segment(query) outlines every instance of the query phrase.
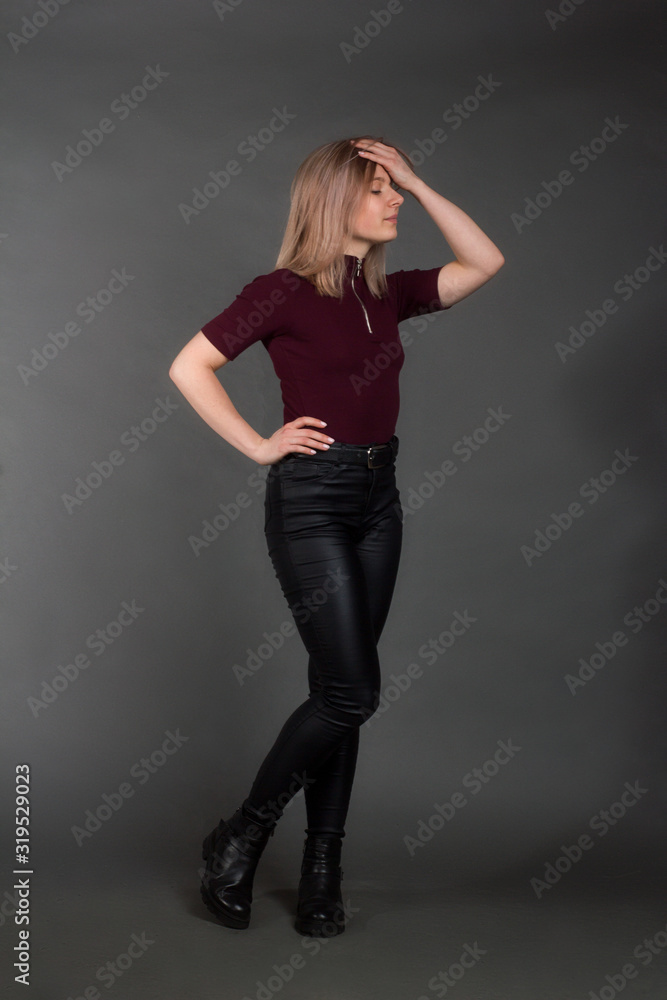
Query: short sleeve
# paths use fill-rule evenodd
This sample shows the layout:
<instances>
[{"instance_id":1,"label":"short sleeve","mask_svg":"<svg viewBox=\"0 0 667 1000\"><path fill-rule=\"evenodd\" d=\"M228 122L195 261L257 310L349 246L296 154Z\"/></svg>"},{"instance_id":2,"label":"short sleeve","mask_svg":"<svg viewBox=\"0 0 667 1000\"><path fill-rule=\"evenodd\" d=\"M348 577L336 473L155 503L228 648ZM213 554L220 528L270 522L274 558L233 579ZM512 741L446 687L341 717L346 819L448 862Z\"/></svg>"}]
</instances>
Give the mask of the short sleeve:
<instances>
[{"instance_id":1,"label":"short sleeve","mask_svg":"<svg viewBox=\"0 0 667 1000\"><path fill-rule=\"evenodd\" d=\"M284 283L280 281L280 272L276 271L258 277L245 285L234 301L222 312L204 324L200 329L210 342L228 359L232 360L247 348L258 341L266 341L279 330L283 318L281 309L287 298Z\"/></svg>"},{"instance_id":2,"label":"short sleeve","mask_svg":"<svg viewBox=\"0 0 667 1000\"><path fill-rule=\"evenodd\" d=\"M387 274L388 291L395 304L398 323L411 317L450 308L441 304L438 292L438 278L441 266L428 269L401 270Z\"/></svg>"}]
</instances>

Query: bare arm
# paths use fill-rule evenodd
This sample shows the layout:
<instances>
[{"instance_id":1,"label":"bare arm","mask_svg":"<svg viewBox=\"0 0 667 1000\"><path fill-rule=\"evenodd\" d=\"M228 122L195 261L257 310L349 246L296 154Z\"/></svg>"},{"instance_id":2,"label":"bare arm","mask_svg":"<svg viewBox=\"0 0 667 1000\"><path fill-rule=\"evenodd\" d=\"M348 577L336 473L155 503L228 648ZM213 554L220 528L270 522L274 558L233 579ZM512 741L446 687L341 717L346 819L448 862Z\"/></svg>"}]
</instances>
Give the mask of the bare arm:
<instances>
[{"instance_id":1,"label":"bare arm","mask_svg":"<svg viewBox=\"0 0 667 1000\"><path fill-rule=\"evenodd\" d=\"M174 360L169 371L169 376L195 410L209 426L225 440L248 457L261 464L270 464L277 461L290 451L312 453L312 449L323 448L322 442L333 441L329 436L304 425L308 423L325 426L318 418L302 417L283 426L268 439L262 438L239 414L215 372L230 361L207 338L200 330L184 347Z\"/></svg>"},{"instance_id":2,"label":"bare arm","mask_svg":"<svg viewBox=\"0 0 667 1000\"><path fill-rule=\"evenodd\" d=\"M416 181L412 190L413 195L437 225L458 260L442 266L438 278L438 292L442 306L451 306L479 288L498 272L505 262L502 253L474 221L461 209L421 181Z\"/></svg>"},{"instance_id":3,"label":"bare arm","mask_svg":"<svg viewBox=\"0 0 667 1000\"><path fill-rule=\"evenodd\" d=\"M229 362L200 330L174 360L169 371L169 376L195 410L213 430L248 457L253 458L263 439L239 414L215 373L220 368Z\"/></svg>"},{"instance_id":4,"label":"bare arm","mask_svg":"<svg viewBox=\"0 0 667 1000\"><path fill-rule=\"evenodd\" d=\"M416 176L395 148L377 141L358 140L356 144L360 155L366 156L383 166L401 189L410 192L435 222L457 259L441 268L438 277L438 293L442 307L449 307L479 288L498 272L505 262L504 256L499 249L481 229L463 210L428 186L425 182Z\"/></svg>"}]
</instances>

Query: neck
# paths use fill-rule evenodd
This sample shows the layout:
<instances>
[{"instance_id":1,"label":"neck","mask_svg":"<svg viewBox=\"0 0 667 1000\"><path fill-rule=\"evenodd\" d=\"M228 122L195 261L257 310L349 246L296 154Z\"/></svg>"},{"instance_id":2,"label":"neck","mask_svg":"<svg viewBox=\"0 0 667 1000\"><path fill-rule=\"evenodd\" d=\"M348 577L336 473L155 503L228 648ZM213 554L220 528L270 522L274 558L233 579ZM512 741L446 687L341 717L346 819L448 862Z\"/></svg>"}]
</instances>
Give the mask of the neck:
<instances>
[{"instance_id":1,"label":"neck","mask_svg":"<svg viewBox=\"0 0 667 1000\"><path fill-rule=\"evenodd\" d=\"M367 254L371 246L371 244L367 241L354 238L348 244L345 252L347 256L354 256L363 259Z\"/></svg>"}]
</instances>

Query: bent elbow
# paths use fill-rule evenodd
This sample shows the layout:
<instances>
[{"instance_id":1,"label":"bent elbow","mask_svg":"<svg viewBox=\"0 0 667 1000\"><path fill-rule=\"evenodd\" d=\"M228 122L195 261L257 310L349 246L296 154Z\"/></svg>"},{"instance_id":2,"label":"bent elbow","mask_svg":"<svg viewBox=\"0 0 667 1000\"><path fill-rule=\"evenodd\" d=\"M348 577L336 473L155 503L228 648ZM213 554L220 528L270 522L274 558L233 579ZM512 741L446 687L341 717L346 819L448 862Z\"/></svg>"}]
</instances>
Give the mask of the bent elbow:
<instances>
[{"instance_id":1,"label":"bent elbow","mask_svg":"<svg viewBox=\"0 0 667 1000\"><path fill-rule=\"evenodd\" d=\"M491 264L490 269L489 276L491 277L495 275L502 268L505 263L505 259L501 252L494 258L494 262Z\"/></svg>"},{"instance_id":2,"label":"bent elbow","mask_svg":"<svg viewBox=\"0 0 667 1000\"><path fill-rule=\"evenodd\" d=\"M179 354L173 361L168 371L169 378L179 389L187 373L182 357Z\"/></svg>"}]
</instances>

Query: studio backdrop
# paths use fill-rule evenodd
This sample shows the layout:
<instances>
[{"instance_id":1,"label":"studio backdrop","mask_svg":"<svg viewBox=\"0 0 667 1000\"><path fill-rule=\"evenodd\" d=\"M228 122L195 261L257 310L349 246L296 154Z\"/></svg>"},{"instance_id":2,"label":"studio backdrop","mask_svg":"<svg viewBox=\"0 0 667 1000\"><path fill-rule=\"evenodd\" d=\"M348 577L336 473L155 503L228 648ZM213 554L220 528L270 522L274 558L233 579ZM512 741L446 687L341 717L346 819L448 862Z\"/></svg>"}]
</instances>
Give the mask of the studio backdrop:
<instances>
[{"instance_id":1,"label":"studio backdrop","mask_svg":"<svg viewBox=\"0 0 667 1000\"><path fill-rule=\"evenodd\" d=\"M664 656L666 632L664 278L666 270L664 68L659 69L659 4L472 2L309 3L242 0L227 3L8 1L3 11L6 99L3 144L3 365L1 590L3 650L3 953L16 944L17 870L29 864L32 905L71 959L76 931L104 917L106 893L143 874L179 891L196 877L200 836L239 805L283 721L307 694L307 656L268 558L263 530L266 471L210 430L168 376L180 349L254 277L273 270L288 215L290 180L309 151L332 139L372 132L410 152L419 176L469 214L500 248L507 263L479 292L446 310L404 322L397 472L404 518L403 556L391 610L379 645L383 685L378 710L363 726L346 846L352 871L420 886L513 882L538 907L571 880L660 871L664 826ZM217 374L241 414L264 437L282 425L281 390L266 350L256 343ZM408 194L386 270L444 266L453 255L428 214ZM270 864L296 863L306 818L302 791L286 808ZM56 980L62 993L81 990L101 951L92 948ZM16 787L29 788L30 826L14 834ZM370 353L363 377L372 381L386 361ZM155 952L170 946L154 911ZM127 938L141 924L125 916Z\"/></svg>"}]
</instances>

